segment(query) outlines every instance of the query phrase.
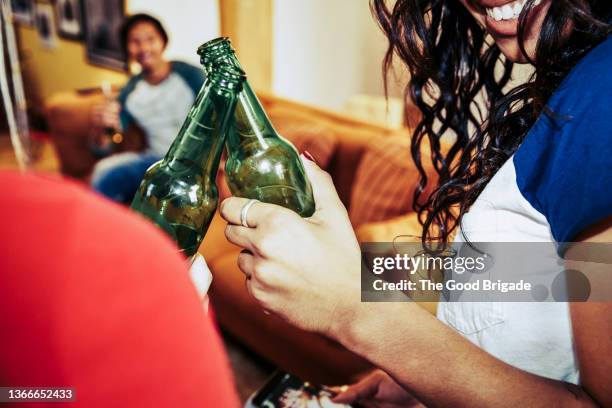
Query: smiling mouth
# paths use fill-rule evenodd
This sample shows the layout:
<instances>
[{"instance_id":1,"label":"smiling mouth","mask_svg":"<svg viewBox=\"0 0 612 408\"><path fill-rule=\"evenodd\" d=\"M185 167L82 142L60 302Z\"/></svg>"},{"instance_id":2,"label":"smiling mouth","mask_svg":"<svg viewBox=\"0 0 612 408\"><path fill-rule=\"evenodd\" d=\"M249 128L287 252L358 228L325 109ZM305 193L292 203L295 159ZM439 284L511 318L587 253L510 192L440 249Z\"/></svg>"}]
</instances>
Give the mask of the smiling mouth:
<instances>
[{"instance_id":1,"label":"smiling mouth","mask_svg":"<svg viewBox=\"0 0 612 408\"><path fill-rule=\"evenodd\" d=\"M487 15L491 18L496 21L504 21L517 19L522 11L524 6L527 2L527 0L516 0L516 1L508 3L502 6L492 7L484 7ZM538 6L541 2L541 0L535 0L534 6Z\"/></svg>"}]
</instances>

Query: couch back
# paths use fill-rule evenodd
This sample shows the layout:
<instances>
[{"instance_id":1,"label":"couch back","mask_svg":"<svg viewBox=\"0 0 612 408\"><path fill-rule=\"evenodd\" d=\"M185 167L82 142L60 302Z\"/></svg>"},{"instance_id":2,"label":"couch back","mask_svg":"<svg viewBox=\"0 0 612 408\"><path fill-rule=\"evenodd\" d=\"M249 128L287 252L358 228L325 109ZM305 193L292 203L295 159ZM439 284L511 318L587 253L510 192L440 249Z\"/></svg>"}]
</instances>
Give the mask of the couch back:
<instances>
[{"instance_id":1,"label":"couch back","mask_svg":"<svg viewBox=\"0 0 612 408\"><path fill-rule=\"evenodd\" d=\"M331 173L341 198L346 206L350 206L351 191L358 165L368 145L377 138L401 134L408 137L408 130L391 129L320 108L282 98L265 92L258 92L258 96L272 119L282 117L284 121L295 121L311 123L332 133L338 144L332 155L327 170ZM101 103L104 97L99 91L83 95L73 92L67 92L52 96L45 104L45 110L51 134L60 163L62 173L75 178L83 178L88 176L96 161L89 149L87 136L91 127L91 110L93 105Z\"/></svg>"},{"instance_id":2,"label":"couch back","mask_svg":"<svg viewBox=\"0 0 612 408\"><path fill-rule=\"evenodd\" d=\"M340 197L344 204L349 208L352 189L357 172L357 168L367 147L377 138L398 135L409 137L409 129L393 129L313 106L279 97L263 92L258 92L258 96L272 119L276 117L293 118L300 121L306 121L324 127L332 132L338 143L327 169L331 174Z\"/></svg>"}]
</instances>

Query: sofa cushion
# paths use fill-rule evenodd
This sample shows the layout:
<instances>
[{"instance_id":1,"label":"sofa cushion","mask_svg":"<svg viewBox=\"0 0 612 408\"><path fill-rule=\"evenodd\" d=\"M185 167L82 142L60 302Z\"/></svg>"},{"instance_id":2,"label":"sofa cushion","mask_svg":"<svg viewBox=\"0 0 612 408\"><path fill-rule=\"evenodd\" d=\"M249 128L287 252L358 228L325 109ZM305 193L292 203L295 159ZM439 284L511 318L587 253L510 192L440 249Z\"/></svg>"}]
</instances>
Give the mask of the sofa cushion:
<instances>
[{"instance_id":1,"label":"sofa cushion","mask_svg":"<svg viewBox=\"0 0 612 408\"><path fill-rule=\"evenodd\" d=\"M279 134L292 143L300 153L306 151L310 153L321 168L327 169L338 143L333 131L324 125L295 116L281 115L276 115L272 112L270 116L275 128ZM225 160L222 160L217 177L217 184L221 201L222 200L232 195L225 178Z\"/></svg>"},{"instance_id":2,"label":"sofa cushion","mask_svg":"<svg viewBox=\"0 0 612 408\"><path fill-rule=\"evenodd\" d=\"M289 116L276 114L272 110L270 117L276 130L285 138L291 142L296 148L300 152L308 151L314 158L319 166L324 169L327 168L336 149L338 142L334 132L328 127L321 123L317 123L295 116Z\"/></svg>"},{"instance_id":3,"label":"sofa cushion","mask_svg":"<svg viewBox=\"0 0 612 408\"><path fill-rule=\"evenodd\" d=\"M351 196L351 206L349 210L349 215L352 223L355 228L365 223L385 220L406 214L412 210L413 193L419 179L417 171L410 154L410 138L403 136L380 137L370 144L359 165Z\"/></svg>"}]
</instances>

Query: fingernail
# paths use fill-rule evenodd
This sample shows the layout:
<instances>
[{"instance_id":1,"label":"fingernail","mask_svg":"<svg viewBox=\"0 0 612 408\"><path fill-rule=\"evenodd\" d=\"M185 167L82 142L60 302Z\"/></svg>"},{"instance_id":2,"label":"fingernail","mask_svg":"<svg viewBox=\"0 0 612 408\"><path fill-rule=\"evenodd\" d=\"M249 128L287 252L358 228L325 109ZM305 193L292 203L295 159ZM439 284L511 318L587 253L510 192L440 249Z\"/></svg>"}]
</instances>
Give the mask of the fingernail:
<instances>
[{"instance_id":1,"label":"fingernail","mask_svg":"<svg viewBox=\"0 0 612 408\"><path fill-rule=\"evenodd\" d=\"M302 156L316 164L316 160L314 158L308 151L304 151L302 154Z\"/></svg>"}]
</instances>

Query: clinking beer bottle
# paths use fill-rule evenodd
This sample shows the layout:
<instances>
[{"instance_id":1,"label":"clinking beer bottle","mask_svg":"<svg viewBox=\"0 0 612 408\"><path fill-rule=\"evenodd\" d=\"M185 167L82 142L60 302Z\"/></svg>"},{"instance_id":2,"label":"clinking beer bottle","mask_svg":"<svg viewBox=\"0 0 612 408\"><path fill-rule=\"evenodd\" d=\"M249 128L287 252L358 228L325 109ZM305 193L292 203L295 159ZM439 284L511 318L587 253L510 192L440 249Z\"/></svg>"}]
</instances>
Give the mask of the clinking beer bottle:
<instances>
[{"instance_id":1,"label":"clinking beer bottle","mask_svg":"<svg viewBox=\"0 0 612 408\"><path fill-rule=\"evenodd\" d=\"M305 218L314 214L315 204L311 186L295 147L276 132L250 85L245 81L243 90L239 95L235 113L235 119L229 128L226 143L228 155L226 166L226 178L233 195L260 200L260 201L280 205L293 210ZM206 43L199 47L198 51L201 61L209 75L227 64L240 68L239 62L227 38L217 38Z\"/></svg>"},{"instance_id":2,"label":"clinking beer bottle","mask_svg":"<svg viewBox=\"0 0 612 408\"><path fill-rule=\"evenodd\" d=\"M232 66L223 66L211 73L205 85L200 92L181 129L165 157L148 169L130 207L150 219L170 235L184 254L189 258L196 253L209 225L218 204L218 194L215 181L228 127L233 118L238 94L241 90L245 78L243 70Z\"/></svg>"}]
</instances>

